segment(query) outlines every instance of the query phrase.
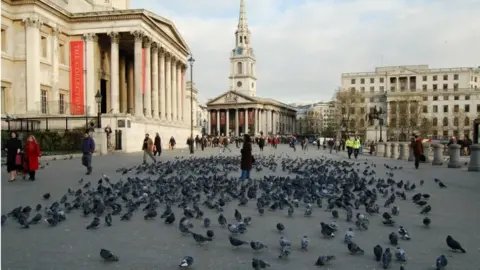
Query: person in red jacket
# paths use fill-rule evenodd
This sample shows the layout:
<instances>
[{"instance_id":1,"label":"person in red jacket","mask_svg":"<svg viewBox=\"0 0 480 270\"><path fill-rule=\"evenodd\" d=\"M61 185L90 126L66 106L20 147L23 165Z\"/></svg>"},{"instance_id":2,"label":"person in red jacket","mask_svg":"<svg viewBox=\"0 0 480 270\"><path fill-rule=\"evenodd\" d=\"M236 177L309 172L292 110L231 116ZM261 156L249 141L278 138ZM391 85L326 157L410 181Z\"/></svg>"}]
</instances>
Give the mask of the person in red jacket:
<instances>
[{"instance_id":1,"label":"person in red jacket","mask_svg":"<svg viewBox=\"0 0 480 270\"><path fill-rule=\"evenodd\" d=\"M29 180L34 181L35 179L35 174L37 169L38 171L39 167L39 157L41 156L40 147L38 143L33 135L31 135L27 138L27 142L25 145L24 150L25 158L25 162L24 166L25 172L28 172L29 176Z\"/></svg>"}]
</instances>

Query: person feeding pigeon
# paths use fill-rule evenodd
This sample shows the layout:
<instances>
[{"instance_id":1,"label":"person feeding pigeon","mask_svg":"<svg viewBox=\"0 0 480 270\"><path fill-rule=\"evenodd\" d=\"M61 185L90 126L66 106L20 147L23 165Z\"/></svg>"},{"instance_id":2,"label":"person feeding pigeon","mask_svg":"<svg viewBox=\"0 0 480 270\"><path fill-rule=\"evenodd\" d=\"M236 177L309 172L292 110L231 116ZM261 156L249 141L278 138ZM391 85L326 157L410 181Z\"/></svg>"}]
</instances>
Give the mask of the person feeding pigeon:
<instances>
[{"instance_id":1,"label":"person feeding pigeon","mask_svg":"<svg viewBox=\"0 0 480 270\"><path fill-rule=\"evenodd\" d=\"M251 179L250 178L250 172L252 168L253 162L254 164L254 159L252 155L252 146L251 139L250 135L246 134L244 136L244 140L243 147L241 150L241 172L242 170L241 176L241 180Z\"/></svg>"}]
</instances>

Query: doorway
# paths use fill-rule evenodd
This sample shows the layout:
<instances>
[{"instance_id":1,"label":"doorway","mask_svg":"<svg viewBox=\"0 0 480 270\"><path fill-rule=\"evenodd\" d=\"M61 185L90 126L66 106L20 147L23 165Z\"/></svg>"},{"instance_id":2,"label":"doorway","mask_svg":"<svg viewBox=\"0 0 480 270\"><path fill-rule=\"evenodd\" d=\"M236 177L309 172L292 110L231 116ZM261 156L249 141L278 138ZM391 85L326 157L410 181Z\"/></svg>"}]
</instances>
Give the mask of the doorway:
<instances>
[{"instance_id":1,"label":"doorway","mask_svg":"<svg viewBox=\"0 0 480 270\"><path fill-rule=\"evenodd\" d=\"M101 107L101 112L102 114L106 114L107 112L107 80L101 79L100 84L100 92L102 96Z\"/></svg>"}]
</instances>

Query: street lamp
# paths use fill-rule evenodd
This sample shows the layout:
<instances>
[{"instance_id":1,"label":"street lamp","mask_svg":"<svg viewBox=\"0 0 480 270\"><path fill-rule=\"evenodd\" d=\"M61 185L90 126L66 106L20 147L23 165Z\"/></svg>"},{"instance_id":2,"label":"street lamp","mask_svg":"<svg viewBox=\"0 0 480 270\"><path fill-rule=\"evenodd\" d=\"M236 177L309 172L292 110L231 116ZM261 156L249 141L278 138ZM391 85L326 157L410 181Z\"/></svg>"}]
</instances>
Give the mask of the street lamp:
<instances>
[{"instance_id":1,"label":"street lamp","mask_svg":"<svg viewBox=\"0 0 480 270\"><path fill-rule=\"evenodd\" d=\"M101 106L102 98L103 98L100 92L100 90L98 90L95 96L95 99L98 107L97 108L97 124L98 128L101 128Z\"/></svg>"},{"instance_id":2,"label":"street lamp","mask_svg":"<svg viewBox=\"0 0 480 270\"><path fill-rule=\"evenodd\" d=\"M195 60L191 55L190 57L188 60L188 61L190 64L190 76L191 86L190 90L191 90L190 96L191 114L191 127L190 146L189 144L190 150L190 154L194 154L193 139L193 116L194 112L193 103L193 65L195 61Z\"/></svg>"},{"instance_id":3,"label":"street lamp","mask_svg":"<svg viewBox=\"0 0 480 270\"><path fill-rule=\"evenodd\" d=\"M380 137L379 142L383 142L382 129L384 122L383 115L384 113L381 107L377 110L376 105L375 107L370 109L370 113L367 114L368 119L371 120L377 120L379 121L380 131Z\"/></svg>"}]
</instances>

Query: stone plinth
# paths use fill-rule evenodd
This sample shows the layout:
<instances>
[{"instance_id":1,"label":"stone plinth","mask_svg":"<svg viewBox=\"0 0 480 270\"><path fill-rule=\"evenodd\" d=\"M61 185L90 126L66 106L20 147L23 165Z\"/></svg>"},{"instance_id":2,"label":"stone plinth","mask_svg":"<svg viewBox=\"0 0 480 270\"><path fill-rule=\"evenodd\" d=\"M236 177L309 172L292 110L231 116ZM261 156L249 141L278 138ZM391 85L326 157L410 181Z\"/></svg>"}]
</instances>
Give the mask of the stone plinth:
<instances>
[{"instance_id":1,"label":"stone plinth","mask_svg":"<svg viewBox=\"0 0 480 270\"><path fill-rule=\"evenodd\" d=\"M408 160L408 150L409 144L407 143L399 143L399 151L398 160Z\"/></svg>"},{"instance_id":2,"label":"stone plinth","mask_svg":"<svg viewBox=\"0 0 480 270\"><path fill-rule=\"evenodd\" d=\"M384 157L388 158L389 156L390 158L391 153L390 155L391 151L391 143L387 142L385 144L385 148Z\"/></svg>"},{"instance_id":3,"label":"stone plinth","mask_svg":"<svg viewBox=\"0 0 480 270\"><path fill-rule=\"evenodd\" d=\"M414 161L415 159L415 158L412 145L411 144L410 142L408 145L408 161Z\"/></svg>"},{"instance_id":4,"label":"stone plinth","mask_svg":"<svg viewBox=\"0 0 480 270\"><path fill-rule=\"evenodd\" d=\"M449 151L450 159L448 164L448 168L459 168L463 165L461 165L460 156L460 150L461 146L457 144L451 144L449 147Z\"/></svg>"},{"instance_id":5,"label":"stone plinth","mask_svg":"<svg viewBox=\"0 0 480 270\"><path fill-rule=\"evenodd\" d=\"M95 145L95 152L99 153L99 155L104 155L108 154L108 150L107 139L106 133L105 133L103 128L95 128L94 132L92 134L92 138L94 139Z\"/></svg>"},{"instance_id":6,"label":"stone plinth","mask_svg":"<svg viewBox=\"0 0 480 270\"><path fill-rule=\"evenodd\" d=\"M391 145L391 153L390 158L395 159L398 157L398 143L394 142L392 142Z\"/></svg>"},{"instance_id":7,"label":"stone plinth","mask_svg":"<svg viewBox=\"0 0 480 270\"><path fill-rule=\"evenodd\" d=\"M433 158L432 165L443 165L444 159L443 154L443 150L444 146L442 144L438 144L436 143L432 145L433 151Z\"/></svg>"},{"instance_id":8,"label":"stone plinth","mask_svg":"<svg viewBox=\"0 0 480 270\"><path fill-rule=\"evenodd\" d=\"M426 142L422 144L423 146L423 154L425 157L425 162L427 163L431 162L431 158L430 158L432 150L431 149L431 143L427 142Z\"/></svg>"},{"instance_id":9,"label":"stone plinth","mask_svg":"<svg viewBox=\"0 0 480 270\"><path fill-rule=\"evenodd\" d=\"M376 154L376 156L383 157L385 153L385 143L381 142L380 141L377 145Z\"/></svg>"},{"instance_id":10,"label":"stone plinth","mask_svg":"<svg viewBox=\"0 0 480 270\"><path fill-rule=\"evenodd\" d=\"M468 169L468 171L475 171L479 172L480 170L480 144L475 144L470 147L471 152L469 164Z\"/></svg>"}]
</instances>

